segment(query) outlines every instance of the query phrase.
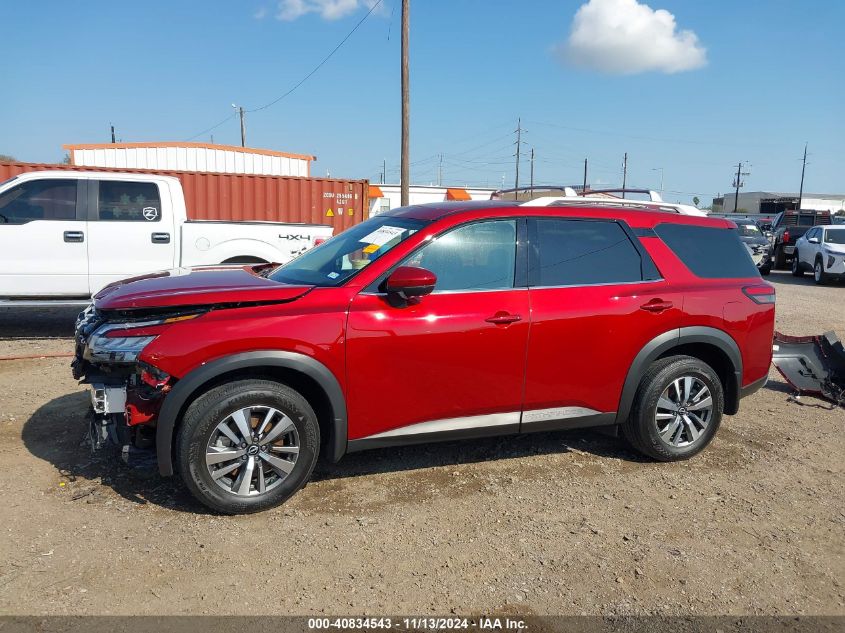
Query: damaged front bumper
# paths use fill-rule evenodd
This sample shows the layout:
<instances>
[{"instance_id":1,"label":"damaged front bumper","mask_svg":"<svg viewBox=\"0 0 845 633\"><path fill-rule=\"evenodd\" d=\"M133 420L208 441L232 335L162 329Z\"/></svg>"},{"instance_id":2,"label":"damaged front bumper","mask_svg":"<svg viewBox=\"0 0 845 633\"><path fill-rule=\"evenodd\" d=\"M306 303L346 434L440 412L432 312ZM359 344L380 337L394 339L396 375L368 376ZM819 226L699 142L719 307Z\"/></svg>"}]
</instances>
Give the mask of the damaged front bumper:
<instances>
[{"instance_id":1,"label":"damaged front bumper","mask_svg":"<svg viewBox=\"0 0 845 633\"><path fill-rule=\"evenodd\" d=\"M794 337L775 332L773 347L773 364L779 372L799 394L809 394L821 396L839 405L845 406L845 348L834 332L830 332L816 336Z\"/></svg>"},{"instance_id":2,"label":"damaged front bumper","mask_svg":"<svg viewBox=\"0 0 845 633\"><path fill-rule=\"evenodd\" d=\"M137 360L137 353L127 354L126 337L117 338L119 345L99 343L115 330L149 325L149 323L110 323L91 306L77 318L75 342L75 355L72 365L74 377L90 387L91 408L89 414L89 439L92 450L97 451L110 445L118 448L124 461L131 463L138 461L146 462L155 458L154 453L156 418L164 398L170 389L170 377Z\"/></svg>"}]
</instances>

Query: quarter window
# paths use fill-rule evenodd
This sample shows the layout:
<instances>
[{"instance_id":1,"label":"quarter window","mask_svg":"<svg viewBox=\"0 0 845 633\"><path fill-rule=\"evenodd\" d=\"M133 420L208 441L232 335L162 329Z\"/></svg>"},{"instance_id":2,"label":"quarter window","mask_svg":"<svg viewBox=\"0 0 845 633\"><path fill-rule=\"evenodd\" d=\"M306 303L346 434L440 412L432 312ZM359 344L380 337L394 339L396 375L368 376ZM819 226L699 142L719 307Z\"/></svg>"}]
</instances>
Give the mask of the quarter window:
<instances>
[{"instance_id":1,"label":"quarter window","mask_svg":"<svg viewBox=\"0 0 845 633\"><path fill-rule=\"evenodd\" d=\"M649 258L647 274L643 274L644 267L642 257L622 227L617 222L542 218L537 218L536 223L536 236L532 237L532 286L564 286L606 284L633 282L659 277Z\"/></svg>"},{"instance_id":2,"label":"quarter window","mask_svg":"<svg viewBox=\"0 0 845 633\"><path fill-rule=\"evenodd\" d=\"M105 221L154 222L161 220L161 203L157 185L153 183L110 181L99 181L98 220Z\"/></svg>"},{"instance_id":3,"label":"quarter window","mask_svg":"<svg viewBox=\"0 0 845 633\"><path fill-rule=\"evenodd\" d=\"M77 205L77 181L72 179L48 179L23 182L0 195L0 224L23 224L38 220L75 220Z\"/></svg>"},{"instance_id":4,"label":"quarter window","mask_svg":"<svg viewBox=\"0 0 845 633\"><path fill-rule=\"evenodd\" d=\"M747 249L741 241L737 232L729 229L679 224L661 224L655 227L655 232L696 276L704 278L741 278L758 277L759 273Z\"/></svg>"},{"instance_id":5,"label":"quarter window","mask_svg":"<svg viewBox=\"0 0 845 633\"><path fill-rule=\"evenodd\" d=\"M417 266L433 271L437 278L435 292L444 291L508 289L514 287L516 252L516 222L512 220L494 220L474 223L457 228L439 236L433 241L411 255L402 265Z\"/></svg>"}]
</instances>

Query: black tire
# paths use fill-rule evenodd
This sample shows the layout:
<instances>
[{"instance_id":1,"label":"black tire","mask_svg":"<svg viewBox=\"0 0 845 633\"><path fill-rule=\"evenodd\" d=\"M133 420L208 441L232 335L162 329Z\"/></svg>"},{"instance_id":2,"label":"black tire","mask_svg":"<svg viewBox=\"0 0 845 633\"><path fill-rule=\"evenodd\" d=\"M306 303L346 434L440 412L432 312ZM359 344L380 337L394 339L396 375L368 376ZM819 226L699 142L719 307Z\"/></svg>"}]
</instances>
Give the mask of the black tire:
<instances>
[{"instance_id":1,"label":"black tire","mask_svg":"<svg viewBox=\"0 0 845 633\"><path fill-rule=\"evenodd\" d=\"M688 356L673 356L654 362L640 381L632 412L622 426L623 434L636 450L656 460L665 462L689 459L701 451L709 444L719 427L724 407L724 393L721 382L714 370L700 359ZM656 417L658 401L664 392L676 380L682 377L694 377L708 388L712 399L712 409L708 423L695 440L684 446L675 446L661 438Z\"/></svg>"},{"instance_id":2,"label":"black tire","mask_svg":"<svg viewBox=\"0 0 845 633\"><path fill-rule=\"evenodd\" d=\"M791 269L793 276L798 277L804 277L804 271L801 266L800 262L797 249L794 253Z\"/></svg>"},{"instance_id":3,"label":"black tire","mask_svg":"<svg viewBox=\"0 0 845 633\"><path fill-rule=\"evenodd\" d=\"M208 391L193 401L186 411L178 430L176 442L176 463L183 481L195 498L211 509L226 514L240 514L261 511L281 504L306 484L318 459L320 443L319 423L311 406L303 396L289 387L271 380L259 379L243 379L223 384ZM249 407L272 408L287 416L294 426L299 448L292 470L272 489L247 496L226 490L213 479L206 464L206 452L213 433L217 432L218 425L233 413ZM264 465L257 455L254 463Z\"/></svg>"},{"instance_id":4,"label":"black tire","mask_svg":"<svg viewBox=\"0 0 845 633\"><path fill-rule=\"evenodd\" d=\"M829 277L824 268L823 260L820 257L815 260L813 272L814 274L814 280L817 285L825 285L829 282Z\"/></svg>"},{"instance_id":5,"label":"black tire","mask_svg":"<svg viewBox=\"0 0 845 633\"><path fill-rule=\"evenodd\" d=\"M786 258L782 246L776 246L774 250L774 269L782 269L786 267Z\"/></svg>"},{"instance_id":6,"label":"black tire","mask_svg":"<svg viewBox=\"0 0 845 633\"><path fill-rule=\"evenodd\" d=\"M759 271L762 276L766 276L770 275L772 268L771 270L771 265L767 265L763 267L759 269Z\"/></svg>"}]
</instances>

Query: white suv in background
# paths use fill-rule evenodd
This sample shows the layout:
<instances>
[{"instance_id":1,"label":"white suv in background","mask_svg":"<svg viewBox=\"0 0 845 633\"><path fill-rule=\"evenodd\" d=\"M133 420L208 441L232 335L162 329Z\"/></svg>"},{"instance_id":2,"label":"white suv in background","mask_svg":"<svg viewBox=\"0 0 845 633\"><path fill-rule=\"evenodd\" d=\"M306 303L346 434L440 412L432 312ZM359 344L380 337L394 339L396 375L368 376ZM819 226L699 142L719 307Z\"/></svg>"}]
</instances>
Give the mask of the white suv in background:
<instances>
[{"instance_id":1,"label":"white suv in background","mask_svg":"<svg viewBox=\"0 0 845 633\"><path fill-rule=\"evenodd\" d=\"M792 264L792 273L796 276L803 276L805 270L812 270L816 284L824 284L835 278L841 279L845 278L845 226L826 225L813 227L796 241L794 258Z\"/></svg>"}]
</instances>

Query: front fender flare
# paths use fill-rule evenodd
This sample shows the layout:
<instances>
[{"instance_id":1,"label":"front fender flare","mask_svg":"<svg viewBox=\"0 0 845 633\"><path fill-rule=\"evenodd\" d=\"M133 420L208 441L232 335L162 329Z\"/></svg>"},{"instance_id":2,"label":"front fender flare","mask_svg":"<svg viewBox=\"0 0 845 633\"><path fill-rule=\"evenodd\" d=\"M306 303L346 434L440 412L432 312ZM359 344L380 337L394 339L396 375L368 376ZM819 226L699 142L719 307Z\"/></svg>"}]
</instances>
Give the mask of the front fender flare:
<instances>
[{"instance_id":1,"label":"front fender flare","mask_svg":"<svg viewBox=\"0 0 845 633\"><path fill-rule=\"evenodd\" d=\"M165 398L158 417L156 436L156 452L160 475L170 476L174 473L172 449L174 432L180 413L196 391L213 379L230 372L247 369L267 367L291 369L307 376L319 385L326 394L331 408L333 432L328 458L336 462L347 452L347 411L343 390L333 373L323 364L311 357L299 353L273 350L265 350L240 353L220 358L198 367L179 380Z\"/></svg>"},{"instance_id":2,"label":"front fender flare","mask_svg":"<svg viewBox=\"0 0 845 633\"><path fill-rule=\"evenodd\" d=\"M650 365L662 355L674 348L686 344L703 343L711 345L722 351L732 363L734 376L736 383L736 399L740 396L742 384L742 356L736 341L724 331L715 328L703 326L691 326L671 330L657 336L647 343L634 358L624 382L616 419L617 425L622 423L629 417L640 381Z\"/></svg>"}]
</instances>

